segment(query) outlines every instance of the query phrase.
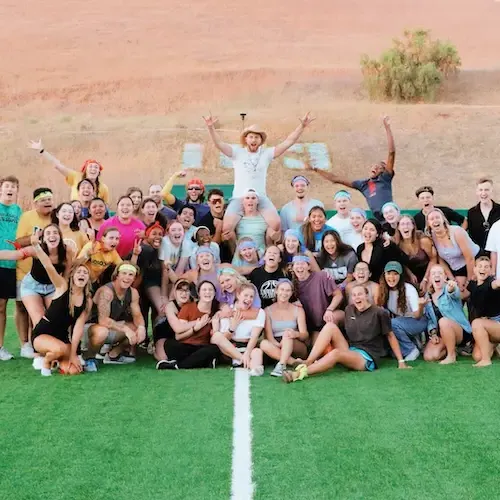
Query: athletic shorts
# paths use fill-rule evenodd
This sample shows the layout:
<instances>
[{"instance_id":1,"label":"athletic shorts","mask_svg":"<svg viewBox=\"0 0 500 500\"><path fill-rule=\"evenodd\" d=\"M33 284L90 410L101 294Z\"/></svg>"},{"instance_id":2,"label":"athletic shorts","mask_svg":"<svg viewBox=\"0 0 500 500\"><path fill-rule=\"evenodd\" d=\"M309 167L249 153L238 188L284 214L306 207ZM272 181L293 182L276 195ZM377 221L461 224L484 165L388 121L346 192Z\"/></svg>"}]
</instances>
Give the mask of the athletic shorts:
<instances>
[{"instance_id":1,"label":"athletic shorts","mask_svg":"<svg viewBox=\"0 0 500 500\"><path fill-rule=\"evenodd\" d=\"M242 198L231 198L226 210L225 214L230 215L238 215L243 217L243 211ZM277 212L276 208L272 202L268 197L259 195L258 198L258 210L268 210L273 209Z\"/></svg>"},{"instance_id":2,"label":"athletic shorts","mask_svg":"<svg viewBox=\"0 0 500 500\"><path fill-rule=\"evenodd\" d=\"M21 282L20 289L20 295L21 299L29 296L33 296L50 297L54 294L55 290L55 286L51 283L52 284L43 284L34 279L30 273L28 273Z\"/></svg>"},{"instance_id":3,"label":"athletic shorts","mask_svg":"<svg viewBox=\"0 0 500 500\"><path fill-rule=\"evenodd\" d=\"M365 360L365 367L367 371L374 371L376 368L376 364L372 357L365 351L361 349L354 347L350 347L349 350L359 353Z\"/></svg>"},{"instance_id":4,"label":"athletic shorts","mask_svg":"<svg viewBox=\"0 0 500 500\"><path fill-rule=\"evenodd\" d=\"M16 268L11 269L7 268L0 268L0 299L12 299L16 298Z\"/></svg>"},{"instance_id":5,"label":"athletic shorts","mask_svg":"<svg viewBox=\"0 0 500 500\"><path fill-rule=\"evenodd\" d=\"M49 335L57 339L66 344L71 344L71 341L69 337L68 331L57 331L51 323L46 319L42 318L38 324L34 328L32 334L32 341L34 341L38 336L43 335Z\"/></svg>"},{"instance_id":6,"label":"athletic shorts","mask_svg":"<svg viewBox=\"0 0 500 500\"><path fill-rule=\"evenodd\" d=\"M114 331L109 329L108 334L103 344L107 344L112 345L119 341L119 340L123 339L123 333ZM87 350L89 343L89 334L88 336L89 329L96 323L86 323L84 326L83 336L81 342L82 350Z\"/></svg>"},{"instance_id":7,"label":"athletic shorts","mask_svg":"<svg viewBox=\"0 0 500 500\"><path fill-rule=\"evenodd\" d=\"M231 340L231 343L242 353L244 353L245 352L247 348L248 342L243 342Z\"/></svg>"},{"instance_id":8,"label":"athletic shorts","mask_svg":"<svg viewBox=\"0 0 500 500\"><path fill-rule=\"evenodd\" d=\"M453 273L454 277L467 277L467 268L468 267L464 266L463 267L457 270L452 270L452 275Z\"/></svg>"}]
</instances>

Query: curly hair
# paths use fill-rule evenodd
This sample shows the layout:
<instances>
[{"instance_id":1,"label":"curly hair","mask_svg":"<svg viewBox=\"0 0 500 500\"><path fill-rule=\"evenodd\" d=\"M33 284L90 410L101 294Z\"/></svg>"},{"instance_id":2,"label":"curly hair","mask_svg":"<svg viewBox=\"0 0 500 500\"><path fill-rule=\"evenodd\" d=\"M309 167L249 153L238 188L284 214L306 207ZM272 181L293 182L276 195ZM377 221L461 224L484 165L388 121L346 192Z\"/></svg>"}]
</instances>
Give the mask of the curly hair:
<instances>
[{"instance_id":1,"label":"curly hair","mask_svg":"<svg viewBox=\"0 0 500 500\"><path fill-rule=\"evenodd\" d=\"M397 300L397 308L398 312L402 315L407 314L408 310L406 292L406 283L400 274L400 279L398 283L393 291L396 291L398 295ZM386 281L384 272L380 278L379 283L380 287L379 302L378 306L382 307L387 308L388 304L389 294L390 289Z\"/></svg>"}]
</instances>

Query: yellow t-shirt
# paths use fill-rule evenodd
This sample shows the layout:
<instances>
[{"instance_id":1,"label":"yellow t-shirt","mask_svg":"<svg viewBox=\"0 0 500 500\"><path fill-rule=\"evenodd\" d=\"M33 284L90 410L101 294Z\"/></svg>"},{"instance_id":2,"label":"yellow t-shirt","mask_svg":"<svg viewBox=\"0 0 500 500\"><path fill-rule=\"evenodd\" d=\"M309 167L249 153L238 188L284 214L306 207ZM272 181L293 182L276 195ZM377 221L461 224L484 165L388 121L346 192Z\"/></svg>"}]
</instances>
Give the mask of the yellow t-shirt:
<instances>
[{"instance_id":1,"label":"yellow t-shirt","mask_svg":"<svg viewBox=\"0 0 500 500\"><path fill-rule=\"evenodd\" d=\"M66 181L69 186L71 186L71 200L78 200L78 192L77 185L83 178L80 172L72 171L66 176ZM109 190L106 184L100 181L99 182L99 188L97 196L103 199L106 204L109 204Z\"/></svg>"},{"instance_id":2,"label":"yellow t-shirt","mask_svg":"<svg viewBox=\"0 0 500 500\"><path fill-rule=\"evenodd\" d=\"M67 247L71 248L76 256L78 255L82 249L89 241L88 237L81 231L73 231L68 228L62 232L63 240Z\"/></svg>"},{"instance_id":3,"label":"yellow t-shirt","mask_svg":"<svg viewBox=\"0 0 500 500\"><path fill-rule=\"evenodd\" d=\"M94 243L89 241L82 249L78 257L78 260L89 254L89 267L91 279L92 282L96 282L103 272L112 264L116 266L123 262L121 258L116 250L105 252L102 249L102 245L100 242ZM91 251L94 244L95 248Z\"/></svg>"},{"instance_id":4,"label":"yellow t-shirt","mask_svg":"<svg viewBox=\"0 0 500 500\"><path fill-rule=\"evenodd\" d=\"M31 236L35 227L42 229L51 223L51 216L41 217L36 210L31 210L26 212L21 215L17 229L16 235L16 239L22 238L27 236ZM18 281L22 280L26 274L30 272L32 265L32 258L27 258L17 262L16 275Z\"/></svg>"}]
</instances>

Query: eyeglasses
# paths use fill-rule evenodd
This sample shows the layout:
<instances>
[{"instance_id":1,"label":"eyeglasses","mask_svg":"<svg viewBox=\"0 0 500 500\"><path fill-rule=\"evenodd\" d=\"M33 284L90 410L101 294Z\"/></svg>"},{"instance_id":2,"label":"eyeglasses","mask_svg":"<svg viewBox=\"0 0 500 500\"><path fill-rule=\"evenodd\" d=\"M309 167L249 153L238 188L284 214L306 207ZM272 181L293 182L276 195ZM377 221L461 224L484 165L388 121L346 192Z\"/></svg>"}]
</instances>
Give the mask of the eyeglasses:
<instances>
[{"instance_id":1,"label":"eyeglasses","mask_svg":"<svg viewBox=\"0 0 500 500\"><path fill-rule=\"evenodd\" d=\"M223 199L222 198L218 198L216 199L212 198L210 201L210 203L214 204L218 204L223 203Z\"/></svg>"},{"instance_id":2,"label":"eyeglasses","mask_svg":"<svg viewBox=\"0 0 500 500\"><path fill-rule=\"evenodd\" d=\"M203 190L199 187L193 186L189 187L186 189L189 190L201 191Z\"/></svg>"}]
</instances>

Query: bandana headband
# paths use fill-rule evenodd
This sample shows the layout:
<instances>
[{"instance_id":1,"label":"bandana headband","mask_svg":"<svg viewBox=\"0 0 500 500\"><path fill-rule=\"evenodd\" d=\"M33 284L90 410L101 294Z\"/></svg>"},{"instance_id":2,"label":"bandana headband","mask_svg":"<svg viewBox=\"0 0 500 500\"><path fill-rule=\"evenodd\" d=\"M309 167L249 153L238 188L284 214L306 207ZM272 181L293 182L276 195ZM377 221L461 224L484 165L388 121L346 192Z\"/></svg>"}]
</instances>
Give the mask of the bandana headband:
<instances>
[{"instance_id":1,"label":"bandana headband","mask_svg":"<svg viewBox=\"0 0 500 500\"><path fill-rule=\"evenodd\" d=\"M124 271L128 271L133 272L137 275L137 271L136 267L130 264L121 264L118 269L118 272Z\"/></svg>"},{"instance_id":2,"label":"bandana headband","mask_svg":"<svg viewBox=\"0 0 500 500\"><path fill-rule=\"evenodd\" d=\"M385 208L393 207L399 214L401 211L401 210L397 204L393 202L386 202L382 207L382 212L383 212Z\"/></svg>"},{"instance_id":3,"label":"bandana headband","mask_svg":"<svg viewBox=\"0 0 500 500\"><path fill-rule=\"evenodd\" d=\"M162 226L156 221L155 223L146 229L145 234L148 237L153 229L161 229L163 233L164 231L164 230Z\"/></svg>"},{"instance_id":4,"label":"bandana headband","mask_svg":"<svg viewBox=\"0 0 500 500\"><path fill-rule=\"evenodd\" d=\"M34 198L34 202L38 201L43 198L49 197L53 197L53 193L50 191L45 191L40 193Z\"/></svg>"},{"instance_id":5,"label":"bandana headband","mask_svg":"<svg viewBox=\"0 0 500 500\"><path fill-rule=\"evenodd\" d=\"M360 215L365 219L367 219L367 215L365 210L364 210L360 208L356 207L351 209L351 213L356 213Z\"/></svg>"},{"instance_id":6,"label":"bandana headband","mask_svg":"<svg viewBox=\"0 0 500 500\"><path fill-rule=\"evenodd\" d=\"M221 267L223 268L219 268L217 272L218 276L225 274L236 275L237 273L233 268L227 267Z\"/></svg>"},{"instance_id":7,"label":"bandana headband","mask_svg":"<svg viewBox=\"0 0 500 500\"><path fill-rule=\"evenodd\" d=\"M340 190L334 194L334 200L337 200L341 198L346 198L349 200L351 200L351 195L348 191L342 190Z\"/></svg>"},{"instance_id":8,"label":"bandana headband","mask_svg":"<svg viewBox=\"0 0 500 500\"><path fill-rule=\"evenodd\" d=\"M293 187L295 183L299 181L302 181L306 183L307 186L308 184L309 186L310 182L305 176L301 175L294 176L291 182L291 184Z\"/></svg>"},{"instance_id":9,"label":"bandana headband","mask_svg":"<svg viewBox=\"0 0 500 500\"><path fill-rule=\"evenodd\" d=\"M299 262L303 262L310 263L310 259L308 256L304 255L298 255L293 257L292 262L293 263Z\"/></svg>"},{"instance_id":10,"label":"bandana headband","mask_svg":"<svg viewBox=\"0 0 500 500\"><path fill-rule=\"evenodd\" d=\"M245 249L257 249L257 246L255 242L253 241L244 241L238 245L238 249L240 250Z\"/></svg>"}]
</instances>

